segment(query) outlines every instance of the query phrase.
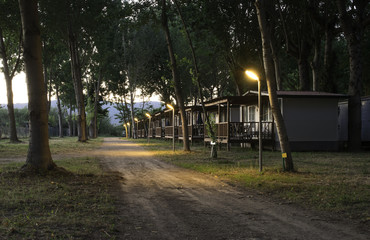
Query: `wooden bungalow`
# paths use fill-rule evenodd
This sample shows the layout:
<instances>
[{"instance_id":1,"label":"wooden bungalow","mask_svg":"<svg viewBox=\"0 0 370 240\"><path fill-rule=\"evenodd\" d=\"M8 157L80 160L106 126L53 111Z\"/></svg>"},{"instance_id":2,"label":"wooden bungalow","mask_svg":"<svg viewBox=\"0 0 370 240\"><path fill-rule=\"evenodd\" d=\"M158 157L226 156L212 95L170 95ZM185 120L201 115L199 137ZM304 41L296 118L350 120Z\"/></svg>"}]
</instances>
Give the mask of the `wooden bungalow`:
<instances>
[{"instance_id":1,"label":"wooden bungalow","mask_svg":"<svg viewBox=\"0 0 370 240\"><path fill-rule=\"evenodd\" d=\"M139 138L143 138L147 137L147 132L145 120L139 120L139 121L135 123L137 127L138 137Z\"/></svg>"},{"instance_id":2,"label":"wooden bungalow","mask_svg":"<svg viewBox=\"0 0 370 240\"><path fill-rule=\"evenodd\" d=\"M163 117L163 111L162 111L155 113L152 118L153 127L154 131L154 137L157 138L164 138L165 134L164 130L165 122L164 118Z\"/></svg>"},{"instance_id":3,"label":"wooden bungalow","mask_svg":"<svg viewBox=\"0 0 370 240\"><path fill-rule=\"evenodd\" d=\"M173 122L173 110L169 109L165 109L162 114L162 119L164 120L164 124L161 126L164 126L164 138L169 139L173 139L173 137L174 135L176 140L177 137L178 139L179 118L177 112L178 112L176 108L175 111L175 118ZM175 132L175 133L173 136L173 132ZM173 123L175 124L173 127Z\"/></svg>"},{"instance_id":4,"label":"wooden bungalow","mask_svg":"<svg viewBox=\"0 0 370 240\"><path fill-rule=\"evenodd\" d=\"M187 126L189 135L189 139L192 143L195 141L203 141L204 137L204 115L201 106L189 106L185 108L187 122ZM180 119L179 124L179 130L178 132L179 140L183 140L182 125Z\"/></svg>"},{"instance_id":5,"label":"wooden bungalow","mask_svg":"<svg viewBox=\"0 0 370 240\"><path fill-rule=\"evenodd\" d=\"M258 117L257 98L251 94L247 96L231 96L214 99L206 102L205 105L210 118L215 124L215 129L216 141L221 144L226 144L228 149L230 148L230 144L235 143L239 143L248 144L252 146L258 142ZM273 123L272 118L264 120L262 128L263 130L262 138L265 146L269 145L274 146L273 142L275 141ZM204 142L208 143L212 141L208 130L205 127L204 132Z\"/></svg>"},{"instance_id":6,"label":"wooden bungalow","mask_svg":"<svg viewBox=\"0 0 370 240\"><path fill-rule=\"evenodd\" d=\"M365 96L361 98L361 113L362 119L361 136L362 144L365 148L370 146L370 96ZM339 140L342 148L345 148L346 145L348 140L348 102L347 100L339 102L339 107L338 109L339 113L339 127L338 125L339 133Z\"/></svg>"},{"instance_id":7,"label":"wooden bungalow","mask_svg":"<svg viewBox=\"0 0 370 240\"><path fill-rule=\"evenodd\" d=\"M345 95L321 92L303 91L278 91L277 93L289 140L292 151L336 151L339 149L338 118L338 104L339 100L348 97ZM262 106L263 117L268 123L272 116L267 92L262 92L263 108ZM257 116L257 105L256 101L250 101L245 106L245 111L249 118L255 111L254 115ZM280 148L277 134L273 136L274 148ZM257 100L257 91L249 91L244 96L253 96ZM274 132L275 127L268 125L269 131Z\"/></svg>"}]
</instances>

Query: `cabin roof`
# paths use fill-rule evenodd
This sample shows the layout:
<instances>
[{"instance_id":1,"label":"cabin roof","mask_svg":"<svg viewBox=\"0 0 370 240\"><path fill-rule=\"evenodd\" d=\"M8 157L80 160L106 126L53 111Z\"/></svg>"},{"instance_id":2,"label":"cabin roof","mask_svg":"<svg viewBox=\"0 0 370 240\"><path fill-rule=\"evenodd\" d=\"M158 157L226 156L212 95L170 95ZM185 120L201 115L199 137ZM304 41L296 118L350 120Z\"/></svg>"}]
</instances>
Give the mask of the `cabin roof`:
<instances>
[{"instance_id":1,"label":"cabin roof","mask_svg":"<svg viewBox=\"0 0 370 240\"><path fill-rule=\"evenodd\" d=\"M244 104L255 99L255 97L250 95L246 95L248 96L228 96L216 98L205 102L205 105L206 107L215 105L220 104L224 104L228 102L231 104Z\"/></svg>"},{"instance_id":2,"label":"cabin roof","mask_svg":"<svg viewBox=\"0 0 370 240\"><path fill-rule=\"evenodd\" d=\"M348 98L348 95L343 94L331 93L324 92L308 91L277 91L277 96L281 98ZM256 91L249 91L244 94L244 96L252 95L256 95L259 93ZM268 96L268 92L262 90L261 95L264 96Z\"/></svg>"}]
</instances>

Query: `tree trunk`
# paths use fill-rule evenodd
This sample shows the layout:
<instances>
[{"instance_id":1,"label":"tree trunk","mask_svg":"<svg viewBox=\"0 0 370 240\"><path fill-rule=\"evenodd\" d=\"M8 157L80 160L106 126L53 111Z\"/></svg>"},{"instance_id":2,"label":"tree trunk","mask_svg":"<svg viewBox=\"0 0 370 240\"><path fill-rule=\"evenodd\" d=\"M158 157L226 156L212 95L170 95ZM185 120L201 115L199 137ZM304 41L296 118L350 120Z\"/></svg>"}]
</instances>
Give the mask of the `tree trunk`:
<instances>
[{"instance_id":1,"label":"tree trunk","mask_svg":"<svg viewBox=\"0 0 370 240\"><path fill-rule=\"evenodd\" d=\"M45 172L48 170L54 169L56 166L51 157L48 134L48 128L47 105L46 107L47 98L43 83L44 83L42 61L40 29L37 5L37 0L19 0L20 11L23 29L24 49L24 60L28 91L28 108L30 123L30 136L28 152L26 163L23 167L23 169L27 169L34 170L38 172Z\"/></svg>"},{"instance_id":2,"label":"tree trunk","mask_svg":"<svg viewBox=\"0 0 370 240\"><path fill-rule=\"evenodd\" d=\"M164 28L167 45L170 59L171 63L172 77L173 75L175 94L176 94L177 104L179 107L182 122L183 142L183 147L184 151L190 151L189 138L186 116L183 97L182 95L182 91L180 79L178 72L176 60L172 44L172 42L168 25L167 15L166 8L166 0L162 0L162 27Z\"/></svg>"},{"instance_id":3,"label":"tree trunk","mask_svg":"<svg viewBox=\"0 0 370 240\"><path fill-rule=\"evenodd\" d=\"M97 138L98 134L97 133L97 121L98 109L100 86L102 74L100 72L99 74L98 81L95 87L95 92L94 109L94 114L92 123L93 127L92 138Z\"/></svg>"},{"instance_id":4,"label":"tree trunk","mask_svg":"<svg viewBox=\"0 0 370 240\"><path fill-rule=\"evenodd\" d=\"M135 120L134 105L134 97L133 95L134 89L131 89L130 94L130 100L131 118L132 134L132 138L137 138L137 132Z\"/></svg>"},{"instance_id":5,"label":"tree trunk","mask_svg":"<svg viewBox=\"0 0 370 240\"><path fill-rule=\"evenodd\" d=\"M70 21L68 31L68 40L71 59L71 63L72 75L74 85L78 115L78 141L85 142L87 141L86 124L86 115L84 101L83 88L81 74L81 67L78 50L76 35L72 30L71 23Z\"/></svg>"},{"instance_id":6,"label":"tree trunk","mask_svg":"<svg viewBox=\"0 0 370 240\"><path fill-rule=\"evenodd\" d=\"M325 29L325 36L324 57L324 71L325 71L322 79L321 80L320 89L327 92L336 92L334 81L333 76L334 78L334 62L335 56L332 49L333 37L333 32L332 28L334 28L330 25L328 23Z\"/></svg>"},{"instance_id":7,"label":"tree trunk","mask_svg":"<svg viewBox=\"0 0 370 240\"><path fill-rule=\"evenodd\" d=\"M277 47L275 43L271 42L271 52L274 64L274 69L275 73L276 81L277 90L282 90L281 72L280 64L280 60L278 54Z\"/></svg>"},{"instance_id":8,"label":"tree trunk","mask_svg":"<svg viewBox=\"0 0 370 240\"><path fill-rule=\"evenodd\" d=\"M70 106L68 118L69 135L71 138L73 135L73 127L72 112L72 106Z\"/></svg>"},{"instance_id":9,"label":"tree trunk","mask_svg":"<svg viewBox=\"0 0 370 240\"><path fill-rule=\"evenodd\" d=\"M12 80L14 75L15 74L10 72L6 50L4 42L2 33L2 29L0 27L0 54L2 58L4 72L5 82L6 80L7 96L7 105L9 121L9 137L10 142L15 143L20 142L17 136L15 117L14 110L13 97L12 84ZM15 66L14 72L19 64L19 60L17 60L18 62Z\"/></svg>"},{"instance_id":10,"label":"tree trunk","mask_svg":"<svg viewBox=\"0 0 370 240\"><path fill-rule=\"evenodd\" d=\"M57 83L56 86L56 90L55 88L56 92L57 103L58 113L58 119L59 133L59 137L63 138L63 118L61 106L59 95L59 88Z\"/></svg>"},{"instance_id":11,"label":"tree trunk","mask_svg":"<svg viewBox=\"0 0 370 240\"><path fill-rule=\"evenodd\" d=\"M341 27L342 27L347 44L349 55L350 71L350 75L348 91L349 98L348 109L348 146L350 151L361 151L361 145L362 117L361 108L362 80L362 62L361 47L364 30L364 26L365 14L364 10L366 6L361 6L361 4L366 2L354 1L355 9L353 13L348 14L346 8L345 1L341 0L336 0L337 6L340 16Z\"/></svg>"},{"instance_id":12,"label":"tree trunk","mask_svg":"<svg viewBox=\"0 0 370 240\"><path fill-rule=\"evenodd\" d=\"M189 45L192 54L192 58L195 70L195 76L197 84L198 92L200 101L205 119L206 124L208 127L212 139L215 139L216 137L210 122L209 118L208 113L205 108L203 93L202 87L201 85L201 81L199 77L200 75L197 58L196 56L194 47L188 30L187 29L185 22L181 13L181 11L178 2L174 0L174 2L176 6L184 28ZM211 151L211 157L213 158L217 158L217 149L215 146ZM195 106L197 101L194 102Z\"/></svg>"},{"instance_id":13,"label":"tree trunk","mask_svg":"<svg viewBox=\"0 0 370 240\"><path fill-rule=\"evenodd\" d=\"M314 56L310 64L312 73L312 82L313 80L312 89L313 91L317 91L319 90L320 78L320 58L321 44L321 40L320 36L315 36L314 52Z\"/></svg>"},{"instance_id":14,"label":"tree trunk","mask_svg":"<svg viewBox=\"0 0 370 240\"><path fill-rule=\"evenodd\" d=\"M362 65L361 48L360 43L358 42L356 43L352 43L348 45L350 60L350 79L348 91L349 96L348 105L348 146L350 151L361 151L361 135L362 123L361 100Z\"/></svg>"},{"instance_id":15,"label":"tree trunk","mask_svg":"<svg viewBox=\"0 0 370 240\"><path fill-rule=\"evenodd\" d=\"M264 5L268 3L264 0L256 0L256 6L258 19L262 42L263 58L264 65L269 96L270 104L275 121L281 149L282 152L287 154L287 156L284 167L286 171L294 171L293 161L291 153L290 146L284 120L281 113L276 91L276 84L274 66L271 53L271 40L270 31L266 17Z\"/></svg>"},{"instance_id":16,"label":"tree trunk","mask_svg":"<svg viewBox=\"0 0 370 240\"><path fill-rule=\"evenodd\" d=\"M298 60L299 79L300 85L299 90L304 91L309 91L310 89L310 81L308 55L304 54L302 54ZM304 51L303 49L302 51Z\"/></svg>"}]
</instances>

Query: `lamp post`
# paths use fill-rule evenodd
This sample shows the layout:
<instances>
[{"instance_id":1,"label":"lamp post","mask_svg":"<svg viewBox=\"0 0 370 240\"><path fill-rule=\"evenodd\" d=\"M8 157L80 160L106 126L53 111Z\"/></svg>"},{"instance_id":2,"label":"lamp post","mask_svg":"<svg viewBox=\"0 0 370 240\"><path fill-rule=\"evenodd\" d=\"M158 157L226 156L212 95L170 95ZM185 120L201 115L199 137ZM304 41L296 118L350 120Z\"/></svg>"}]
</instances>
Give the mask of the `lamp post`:
<instances>
[{"instance_id":1,"label":"lamp post","mask_svg":"<svg viewBox=\"0 0 370 240\"><path fill-rule=\"evenodd\" d=\"M259 170L261 173L262 169L262 120L261 101L261 82L257 74L252 71L248 70L245 71L245 72L248 77L258 82L258 102L259 120L258 129L259 135L258 133L259 139Z\"/></svg>"},{"instance_id":2,"label":"lamp post","mask_svg":"<svg viewBox=\"0 0 370 240\"><path fill-rule=\"evenodd\" d=\"M138 131L139 133L139 127L138 123L139 125L139 120L136 118L134 118L134 120L137 124L136 133L136 138L139 138Z\"/></svg>"},{"instance_id":3,"label":"lamp post","mask_svg":"<svg viewBox=\"0 0 370 240\"><path fill-rule=\"evenodd\" d=\"M130 124L131 123L127 122L128 130L129 133L128 136L131 137L131 131Z\"/></svg>"},{"instance_id":4,"label":"lamp post","mask_svg":"<svg viewBox=\"0 0 370 240\"><path fill-rule=\"evenodd\" d=\"M149 113L144 114L148 117L149 121L148 127L147 140L149 144L150 129L151 117L151 115Z\"/></svg>"},{"instance_id":5,"label":"lamp post","mask_svg":"<svg viewBox=\"0 0 370 240\"><path fill-rule=\"evenodd\" d=\"M173 151L175 151L175 111L174 107L170 104L167 104L167 107L172 110L173 114L173 119L172 123L173 121L173 127L172 125L173 129Z\"/></svg>"}]
</instances>

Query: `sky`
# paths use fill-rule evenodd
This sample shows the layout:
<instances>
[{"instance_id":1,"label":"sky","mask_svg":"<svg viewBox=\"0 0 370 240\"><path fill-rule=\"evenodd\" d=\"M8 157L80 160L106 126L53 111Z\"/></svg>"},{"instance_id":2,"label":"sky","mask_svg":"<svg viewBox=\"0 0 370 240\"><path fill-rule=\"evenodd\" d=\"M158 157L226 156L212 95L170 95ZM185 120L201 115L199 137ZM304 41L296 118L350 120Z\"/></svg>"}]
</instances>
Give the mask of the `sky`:
<instances>
[{"instance_id":1,"label":"sky","mask_svg":"<svg viewBox=\"0 0 370 240\"><path fill-rule=\"evenodd\" d=\"M13 79L12 85L13 87L13 100L14 104L19 103L28 103L28 94L26 82L26 77L24 72L19 73L21 74L16 75ZM3 73L0 70L0 104L2 105L6 105L7 103L7 96L6 85ZM153 101L160 101L159 96L155 95L148 100ZM142 98L137 97L134 102L139 102L143 100ZM136 94L140 96L142 92L139 91L138 90ZM146 101L149 99L145 99ZM54 99L54 97L51 98Z\"/></svg>"},{"instance_id":2,"label":"sky","mask_svg":"<svg viewBox=\"0 0 370 240\"><path fill-rule=\"evenodd\" d=\"M22 72L14 77L13 80L12 84L13 88L13 99L14 103L27 103L28 101L28 95L26 81L25 74ZM6 105L7 103L7 97L6 84L3 73L1 71L0 73L0 104Z\"/></svg>"}]
</instances>

